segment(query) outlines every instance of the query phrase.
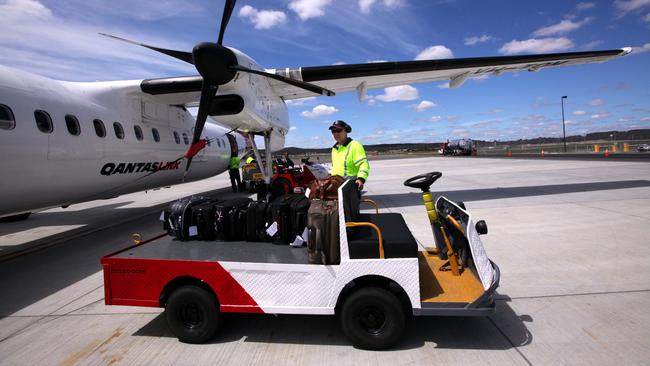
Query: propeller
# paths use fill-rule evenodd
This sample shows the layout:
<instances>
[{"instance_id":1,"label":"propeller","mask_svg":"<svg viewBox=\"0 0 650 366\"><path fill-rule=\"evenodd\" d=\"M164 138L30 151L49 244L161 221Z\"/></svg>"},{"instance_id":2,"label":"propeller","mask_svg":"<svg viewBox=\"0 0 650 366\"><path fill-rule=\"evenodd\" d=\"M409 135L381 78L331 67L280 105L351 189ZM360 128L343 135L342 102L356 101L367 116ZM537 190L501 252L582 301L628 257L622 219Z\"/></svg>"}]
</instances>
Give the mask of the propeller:
<instances>
[{"instance_id":1,"label":"propeller","mask_svg":"<svg viewBox=\"0 0 650 366\"><path fill-rule=\"evenodd\" d=\"M206 141L200 138L206 122L211 105L220 85L226 84L232 80L238 72L245 72L259 75L276 80L304 89L313 93L329 96L336 94L332 91L317 85L262 71L254 70L238 64L237 58L233 51L222 45L225 32L237 0L226 0L222 17L217 43L203 42L196 45L191 52L172 50L161 48L103 33L101 35L150 49L194 65L196 69L203 78L198 112L192 142L184 156L187 160L184 178L189 170L193 157L205 147Z\"/></svg>"}]
</instances>

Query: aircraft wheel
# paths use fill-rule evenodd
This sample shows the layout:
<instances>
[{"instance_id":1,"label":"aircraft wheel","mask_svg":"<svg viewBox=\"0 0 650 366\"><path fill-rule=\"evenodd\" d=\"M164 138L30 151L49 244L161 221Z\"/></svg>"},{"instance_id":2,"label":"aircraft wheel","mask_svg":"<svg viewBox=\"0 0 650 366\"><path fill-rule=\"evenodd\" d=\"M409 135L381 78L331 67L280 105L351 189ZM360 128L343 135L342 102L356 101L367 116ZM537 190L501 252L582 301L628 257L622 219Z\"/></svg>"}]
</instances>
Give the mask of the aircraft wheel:
<instances>
[{"instance_id":1,"label":"aircraft wheel","mask_svg":"<svg viewBox=\"0 0 650 366\"><path fill-rule=\"evenodd\" d=\"M345 301L342 308L340 320L343 331L355 346L363 349L376 350L386 349L397 343L405 328L405 316L403 308L398 298L392 293L382 288L374 287L365 287L351 294Z\"/></svg>"},{"instance_id":2,"label":"aircraft wheel","mask_svg":"<svg viewBox=\"0 0 650 366\"><path fill-rule=\"evenodd\" d=\"M0 223L12 222L16 222L26 220L31 214L31 212L26 212L28 213L24 213L16 215L9 216L1 218L0 219Z\"/></svg>"},{"instance_id":3,"label":"aircraft wheel","mask_svg":"<svg viewBox=\"0 0 650 366\"><path fill-rule=\"evenodd\" d=\"M165 314L168 325L172 332L181 342L188 343L204 343L213 338L220 326L222 316L219 310L219 305L217 300L213 294L206 290L197 286L187 285L179 288L174 291L170 297L166 305Z\"/></svg>"}]
</instances>

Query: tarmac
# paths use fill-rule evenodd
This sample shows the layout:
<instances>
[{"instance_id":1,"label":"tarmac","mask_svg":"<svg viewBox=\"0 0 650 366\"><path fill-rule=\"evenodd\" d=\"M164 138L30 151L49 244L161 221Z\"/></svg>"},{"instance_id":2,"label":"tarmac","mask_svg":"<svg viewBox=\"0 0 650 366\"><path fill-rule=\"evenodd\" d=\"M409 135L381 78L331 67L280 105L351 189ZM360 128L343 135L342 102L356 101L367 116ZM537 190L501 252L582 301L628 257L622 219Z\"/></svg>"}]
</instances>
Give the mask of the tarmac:
<instances>
[{"instance_id":1,"label":"tarmac","mask_svg":"<svg viewBox=\"0 0 650 366\"><path fill-rule=\"evenodd\" d=\"M649 162L604 160L426 157L394 160L371 160L371 174L364 195L378 202L382 212L401 212L420 245L427 246L434 242L419 192L401 185L406 178L430 171L441 171L444 175L432 187L433 194L464 201L474 220L486 220L490 232L482 238L487 253L502 271L495 315L485 318L416 317L409 323L403 339L396 348L379 352L360 350L350 345L334 316L252 315L230 315L218 336L208 345L181 344L168 330L161 309L103 305L103 279L99 257L130 245L133 232L148 238L163 232L159 214L169 201L192 194L231 195L227 174L198 182L40 212L20 223L0 223L0 365L253 365L477 365L532 365L562 364L577 365L650 365L650 167Z\"/></svg>"}]
</instances>

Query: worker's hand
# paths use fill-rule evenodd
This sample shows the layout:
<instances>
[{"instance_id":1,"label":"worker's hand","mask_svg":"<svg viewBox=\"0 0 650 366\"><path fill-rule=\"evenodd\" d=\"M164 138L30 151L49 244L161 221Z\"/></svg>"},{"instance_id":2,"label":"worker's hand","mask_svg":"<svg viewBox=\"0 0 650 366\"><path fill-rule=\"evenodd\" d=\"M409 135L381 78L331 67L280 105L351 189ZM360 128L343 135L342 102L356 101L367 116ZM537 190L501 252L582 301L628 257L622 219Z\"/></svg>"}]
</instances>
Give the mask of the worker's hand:
<instances>
[{"instance_id":1,"label":"worker's hand","mask_svg":"<svg viewBox=\"0 0 650 366\"><path fill-rule=\"evenodd\" d=\"M357 186L359 191L361 191L362 190L364 186L364 182L362 180L358 179L355 182Z\"/></svg>"}]
</instances>

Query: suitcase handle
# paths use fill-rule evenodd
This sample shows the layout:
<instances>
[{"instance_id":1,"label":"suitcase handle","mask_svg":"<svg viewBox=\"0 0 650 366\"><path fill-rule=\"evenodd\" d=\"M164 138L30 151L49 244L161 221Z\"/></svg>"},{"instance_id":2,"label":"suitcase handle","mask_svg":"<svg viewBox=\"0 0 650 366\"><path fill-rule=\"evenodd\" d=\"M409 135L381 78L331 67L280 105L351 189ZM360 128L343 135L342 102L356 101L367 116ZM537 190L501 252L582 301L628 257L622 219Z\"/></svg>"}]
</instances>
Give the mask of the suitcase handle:
<instances>
[{"instance_id":1,"label":"suitcase handle","mask_svg":"<svg viewBox=\"0 0 650 366\"><path fill-rule=\"evenodd\" d=\"M381 231L375 224L368 222L346 222L346 227L353 227L366 226L370 227L376 231L378 235L379 247L379 253L380 259L384 259L385 258L384 253L384 249L382 236Z\"/></svg>"}]
</instances>

